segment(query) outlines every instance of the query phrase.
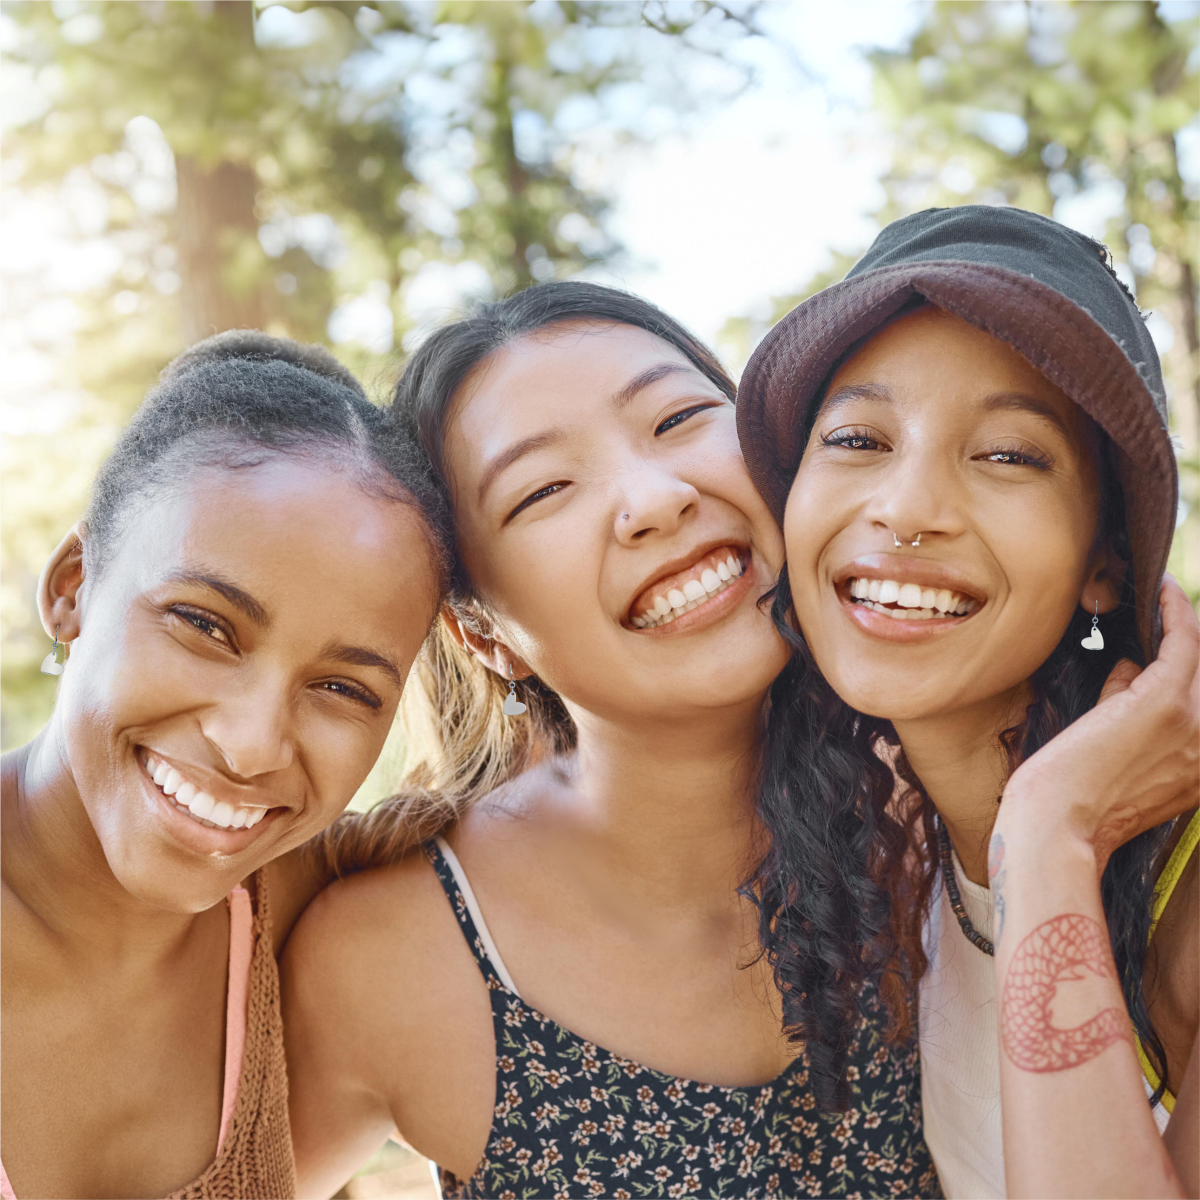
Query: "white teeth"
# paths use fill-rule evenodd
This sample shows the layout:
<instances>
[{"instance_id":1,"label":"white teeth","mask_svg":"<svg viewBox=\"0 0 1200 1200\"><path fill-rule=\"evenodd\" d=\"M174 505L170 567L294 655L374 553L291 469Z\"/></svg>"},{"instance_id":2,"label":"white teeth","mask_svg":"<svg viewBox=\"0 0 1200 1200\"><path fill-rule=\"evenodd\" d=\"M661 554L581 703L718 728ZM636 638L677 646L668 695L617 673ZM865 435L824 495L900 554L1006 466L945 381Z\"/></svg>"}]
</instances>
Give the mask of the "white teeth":
<instances>
[{"instance_id":1,"label":"white teeth","mask_svg":"<svg viewBox=\"0 0 1200 1200\"><path fill-rule=\"evenodd\" d=\"M176 769L170 767L152 755L146 754L146 768L155 782L181 809L206 826L235 829L252 827L261 821L268 810L262 807L236 807L226 802L217 802L212 795L199 789Z\"/></svg>"},{"instance_id":2,"label":"white teeth","mask_svg":"<svg viewBox=\"0 0 1200 1200\"><path fill-rule=\"evenodd\" d=\"M693 579L685 582L682 589L684 595L690 601L695 601L705 598L707 594L706 590L702 582Z\"/></svg>"},{"instance_id":3,"label":"white teeth","mask_svg":"<svg viewBox=\"0 0 1200 1200\"><path fill-rule=\"evenodd\" d=\"M933 589L910 583L901 584L897 581L859 578L850 578L847 590L852 598L861 601L874 610L886 613L896 619L930 619L943 615L965 615L977 608L977 602L949 589ZM890 604L898 606L894 608L883 607Z\"/></svg>"},{"instance_id":4,"label":"white teeth","mask_svg":"<svg viewBox=\"0 0 1200 1200\"><path fill-rule=\"evenodd\" d=\"M216 804L215 800L208 792L199 791L188 806L193 814L203 819L207 819L211 816Z\"/></svg>"},{"instance_id":5,"label":"white teeth","mask_svg":"<svg viewBox=\"0 0 1200 1200\"><path fill-rule=\"evenodd\" d=\"M715 569L719 579L723 582L729 581L733 576L726 562L720 562Z\"/></svg>"},{"instance_id":6,"label":"white teeth","mask_svg":"<svg viewBox=\"0 0 1200 1200\"><path fill-rule=\"evenodd\" d=\"M654 615L660 619L668 614L672 609L672 605L664 596L656 595L654 599L654 604L653 611Z\"/></svg>"},{"instance_id":7,"label":"white teeth","mask_svg":"<svg viewBox=\"0 0 1200 1200\"><path fill-rule=\"evenodd\" d=\"M715 593L720 587L722 582L716 571L712 569L706 569L702 574L700 578L700 582L707 593Z\"/></svg>"},{"instance_id":8,"label":"white teeth","mask_svg":"<svg viewBox=\"0 0 1200 1200\"><path fill-rule=\"evenodd\" d=\"M682 591L675 589L670 589L667 594L667 599L674 609L681 610L686 606L687 598Z\"/></svg>"},{"instance_id":9,"label":"white teeth","mask_svg":"<svg viewBox=\"0 0 1200 1200\"><path fill-rule=\"evenodd\" d=\"M231 826L234 814L234 807L227 802L223 801L218 801L209 817L214 824L225 827Z\"/></svg>"},{"instance_id":10,"label":"white teeth","mask_svg":"<svg viewBox=\"0 0 1200 1200\"><path fill-rule=\"evenodd\" d=\"M743 569L740 560L731 554L725 561L728 568L733 576L737 577L743 573Z\"/></svg>"}]
</instances>

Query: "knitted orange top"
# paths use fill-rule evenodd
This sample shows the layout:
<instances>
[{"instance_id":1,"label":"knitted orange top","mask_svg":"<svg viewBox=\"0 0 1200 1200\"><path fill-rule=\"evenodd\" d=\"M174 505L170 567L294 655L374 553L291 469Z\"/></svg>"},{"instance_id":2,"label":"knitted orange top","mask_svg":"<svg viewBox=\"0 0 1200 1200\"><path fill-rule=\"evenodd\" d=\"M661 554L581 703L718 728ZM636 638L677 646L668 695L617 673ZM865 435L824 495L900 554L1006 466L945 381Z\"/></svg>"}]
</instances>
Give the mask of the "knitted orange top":
<instances>
[{"instance_id":1,"label":"knitted orange top","mask_svg":"<svg viewBox=\"0 0 1200 1200\"><path fill-rule=\"evenodd\" d=\"M196 1180L169 1195L168 1200L288 1200L295 1195L296 1183L287 1104L287 1086L278 973L272 945L272 931L265 873L259 870L254 877L255 904L245 889L238 887L230 897L231 919L226 1050L221 1124L216 1158ZM0 1199L17 1199L0 1162Z\"/></svg>"}]
</instances>

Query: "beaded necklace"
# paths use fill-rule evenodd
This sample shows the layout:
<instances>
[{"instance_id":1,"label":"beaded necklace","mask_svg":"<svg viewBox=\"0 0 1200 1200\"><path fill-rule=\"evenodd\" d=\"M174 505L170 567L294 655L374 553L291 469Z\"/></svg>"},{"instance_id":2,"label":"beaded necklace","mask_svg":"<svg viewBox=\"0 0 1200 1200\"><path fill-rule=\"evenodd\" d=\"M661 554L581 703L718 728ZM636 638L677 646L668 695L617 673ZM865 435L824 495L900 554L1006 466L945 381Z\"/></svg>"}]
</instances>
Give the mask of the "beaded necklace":
<instances>
[{"instance_id":1,"label":"beaded necklace","mask_svg":"<svg viewBox=\"0 0 1200 1200\"><path fill-rule=\"evenodd\" d=\"M994 943L975 929L963 905L953 866L951 841L943 821L939 818L937 822L937 832L942 876L951 907L966 938L981 951L990 956L994 956Z\"/></svg>"}]
</instances>

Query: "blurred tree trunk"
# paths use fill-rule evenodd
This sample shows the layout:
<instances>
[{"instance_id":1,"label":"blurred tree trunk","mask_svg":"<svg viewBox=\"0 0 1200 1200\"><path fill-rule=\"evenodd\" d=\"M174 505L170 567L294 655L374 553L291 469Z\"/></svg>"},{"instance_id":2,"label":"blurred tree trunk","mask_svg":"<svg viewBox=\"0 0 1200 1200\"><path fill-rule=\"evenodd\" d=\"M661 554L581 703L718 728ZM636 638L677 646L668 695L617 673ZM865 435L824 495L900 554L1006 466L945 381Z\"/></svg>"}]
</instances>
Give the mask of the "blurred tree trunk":
<instances>
[{"instance_id":1,"label":"blurred tree trunk","mask_svg":"<svg viewBox=\"0 0 1200 1200\"><path fill-rule=\"evenodd\" d=\"M181 323L185 342L189 344L227 328L262 328L267 318L259 272L238 269L257 247L258 222L254 206L259 183L253 166L226 160L209 165L189 155L176 154L177 201L175 219L175 240L179 258L181 282ZM254 17L252 0L218 0L211 8L225 35L248 52L254 52Z\"/></svg>"}]
</instances>

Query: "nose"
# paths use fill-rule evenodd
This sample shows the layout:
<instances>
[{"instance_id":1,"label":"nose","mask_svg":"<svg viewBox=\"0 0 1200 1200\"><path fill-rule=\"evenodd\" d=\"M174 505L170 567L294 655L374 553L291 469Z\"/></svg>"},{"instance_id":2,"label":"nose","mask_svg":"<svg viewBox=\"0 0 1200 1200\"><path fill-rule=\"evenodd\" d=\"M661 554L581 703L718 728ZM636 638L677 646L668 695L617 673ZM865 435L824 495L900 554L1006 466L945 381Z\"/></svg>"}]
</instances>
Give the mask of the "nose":
<instances>
[{"instance_id":1,"label":"nose","mask_svg":"<svg viewBox=\"0 0 1200 1200\"><path fill-rule=\"evenodd\" d=\"M248 780L286 769L294 760L295 748L292 706L287 688L263 679L255 685L230 692L216 705L205 712L201 719L201 732L218 754L230 773L242 780Z\"/></svg>"},{"instance_id":2,"label":"nose","mask_svg":"<svg viewBox=\"0 0 1200 1200\"><path fill-rule=\"evenodd\" d=\"M864 512L865 517L886 534L890 544L897 537L903 545L911 545L921 537L927 541L938 535L956 535L964 530L959 480L953 466L933 447L923 448L911 445L893 449L890 468L879 475Z\"/></svg>"},{"instance_id":3,"label":"nose","mask_svg":"<svg viewBox=\"0 0 1200 1200\"><path fill-rule=\"evenodd\" d=\"M672 535L696 513L700 494L693 485L671 473L649 464L643 464L637 471L626 474L618 491L614 530L618 543L632 545L654 534Z\"/></svg>"}]
</instances>

